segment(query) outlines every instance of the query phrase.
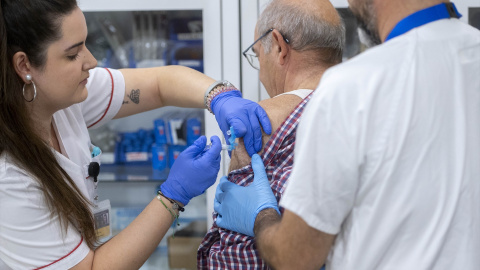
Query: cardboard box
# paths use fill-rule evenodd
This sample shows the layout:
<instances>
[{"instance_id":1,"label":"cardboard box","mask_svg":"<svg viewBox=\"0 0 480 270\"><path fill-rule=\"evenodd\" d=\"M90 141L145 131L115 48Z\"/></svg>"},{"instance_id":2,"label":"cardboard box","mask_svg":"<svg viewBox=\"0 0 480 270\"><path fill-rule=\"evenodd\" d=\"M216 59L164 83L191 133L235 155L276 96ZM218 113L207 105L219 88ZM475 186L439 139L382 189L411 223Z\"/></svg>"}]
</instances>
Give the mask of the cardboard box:
<instances>
[{"instance_id":1,"label":"cardboard box","mask_svg":"<svg viewBox=\"0 0 480 270\"><path fill-rule=\"evenodd\" d=\"M183 229L176 232L175 237L171 236L168 239L168 254L169 264L170 268L197 269L197 252L198 248L204 237L207 231L207 222L203 220L201 221L193 221L187 226Z\"/></svg>"}]
</instances>

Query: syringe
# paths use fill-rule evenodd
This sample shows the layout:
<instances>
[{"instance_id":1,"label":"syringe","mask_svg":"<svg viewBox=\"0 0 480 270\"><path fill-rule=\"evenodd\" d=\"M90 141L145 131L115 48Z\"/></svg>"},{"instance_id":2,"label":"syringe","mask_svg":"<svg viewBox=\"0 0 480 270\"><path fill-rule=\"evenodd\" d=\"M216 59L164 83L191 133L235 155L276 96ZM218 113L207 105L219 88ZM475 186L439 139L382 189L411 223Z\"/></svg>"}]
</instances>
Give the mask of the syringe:
<instances>
[{"instance_id":1,"label":"syringe","mask_svg":"<svg viewBox=\"0 0 480 270\"><path fill-rule=\"evenodd\" d=\"M224 144L222 144L222 150L228 150L230 149L230 145ZM212 144L207 144L204 149L204 151L205 151L211 148L212 146Z\"/></svg>"},{"instance_id":2,"label":"syringe","mask_svg":"<svg viewBox=\"0 0 480 270\"><path fill-rule=\"evenodd\" d=\"M235 149L238 144L239 143L235 142L236 138L237 138L234 131L233 126L230 126L230 129L225 133L230 136L228 140L230 143L230 145L226 144L222 144L222 150L226 150L231 151ZM211 148L212 145L211 144L207 144L203 151L205 151Z\"/></svg>"}]
</instances>

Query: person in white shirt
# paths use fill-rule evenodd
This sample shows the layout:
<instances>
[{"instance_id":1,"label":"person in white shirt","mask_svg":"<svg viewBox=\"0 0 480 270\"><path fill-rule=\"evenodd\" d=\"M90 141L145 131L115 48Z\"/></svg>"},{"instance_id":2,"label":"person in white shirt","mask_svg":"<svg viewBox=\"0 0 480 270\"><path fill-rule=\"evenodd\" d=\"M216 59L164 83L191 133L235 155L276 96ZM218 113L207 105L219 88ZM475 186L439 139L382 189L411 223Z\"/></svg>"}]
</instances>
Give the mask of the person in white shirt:
<instances>
[{"instance_id":1,"label":"person in white shirt","mask_svg":"<svg viewBox=\"0 0 480 270\"><path fill-rule=\"evenodd\" d=\"M250 153L260 150L262 137L260 123L269 133L270 123L265 112L258 104L241 98L240 92L229 83L218 82L195 70L178 66L171 66L147 69L129 69L119 70L96 68L96 61L85 45L87 30L85 19L75 0L1 0L0 5L0 152L0 269L138 269L155 249L184 206L194 197L202 193L214 183L220 166L221 143L217 136L211 137L212 147L204 151L207 139L203 136L178 157L159 193L132 224L119 234L99 247L91 206L95 205L95 165L95 159L87 128L99 126L114 118L119 118L164 106L205 107L214 113L224 132L232 126L237 136L244 136Z\"/></svg>"},{"instance_id":2,"label":"person in white shirt","mask_svg":"<svg viewBox=\"0 0 480 270\"><path fill-rule=\"evenodd\" d=\"M480 264L480 180L480 41L480 31L458 20L459 15L453 3L436 0L421 1L413 0L350 0L350 8L360 21L372 44L383 43L346 62L327 70L306 109L298 127L293 170L280 205L286 209L282 219L278 216L275 201L266 183L263 165L255 155L251 160L256 174L252 187L242 187L229 183L220 183L217 189L215 208L222 220L216 225L241 232L253 229L261 255L274 269L319 269L325 261L328 269L477 269Z\"/></svg>"}]
</instances>

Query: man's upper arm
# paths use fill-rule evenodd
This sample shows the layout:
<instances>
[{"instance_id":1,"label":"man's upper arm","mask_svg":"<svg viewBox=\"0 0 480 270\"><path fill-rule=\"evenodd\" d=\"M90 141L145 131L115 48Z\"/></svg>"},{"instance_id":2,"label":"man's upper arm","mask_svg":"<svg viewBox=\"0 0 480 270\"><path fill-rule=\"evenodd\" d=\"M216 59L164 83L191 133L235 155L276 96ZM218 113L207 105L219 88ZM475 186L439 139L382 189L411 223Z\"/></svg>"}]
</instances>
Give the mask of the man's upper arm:
<instances>
[{"instance_id":1,"label":"man's upper arm","mask_svg":"<svg viewBox=\"0 0 480 270\"><path fill-rule=\"evenodd\" d=\"M275 132L301 101L299 97L292 95L285 95L279 97L267 99L262 101L258 102L261 107L265 110L271 122L272 128L272 134L268 135L262 131L262 149L259 154L263 152L263 148L273 134ZM240 138L236 149L232 151L231 159L230 163L229 172L243 167L247 165L251 162L251 158L248 154L245 148L242 137Z\"/></svg>"}]
</instances>

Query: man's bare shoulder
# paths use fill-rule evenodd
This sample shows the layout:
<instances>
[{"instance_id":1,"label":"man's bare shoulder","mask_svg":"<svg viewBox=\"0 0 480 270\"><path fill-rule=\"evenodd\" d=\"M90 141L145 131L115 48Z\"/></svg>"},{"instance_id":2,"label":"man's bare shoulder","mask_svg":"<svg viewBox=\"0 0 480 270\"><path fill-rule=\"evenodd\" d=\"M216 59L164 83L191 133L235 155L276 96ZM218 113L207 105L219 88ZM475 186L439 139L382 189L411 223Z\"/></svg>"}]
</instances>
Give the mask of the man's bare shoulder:
<instances>
[{"instance_id":1,"label":"man's bare shoulder","mask_svg":"<svg viewBox=\"0 0 480 270\"><path fill-rule=\"evenodd\" d=\"M265 110L270 120L272 127L272 134L274 133L302 100L300 97L293 95L284 95L264 100L258 102L261 107ZM250 163L251 159L246 151L243 143L243 139L239 139L239 145L232 152L229 170L229 172L236 169L242 168ZM262 138L262 143L263 147L267 143L271 136L263 133ZM259 154L263 152L263 148L259 153Z\"/></svg>"},{"instance_id":2,"label":"man's bare shoulder","mask_svg":"<svg viewBox=\"0 0 480 270\"><path fill-rule=\"evenodd\" d=\"M272 131L275 131L291 113L295 108L301 101L302 99L295 95L283 95L263 100L257 103L265 110L269 117L272 125Z\"/></svg>"}]
</instances>

